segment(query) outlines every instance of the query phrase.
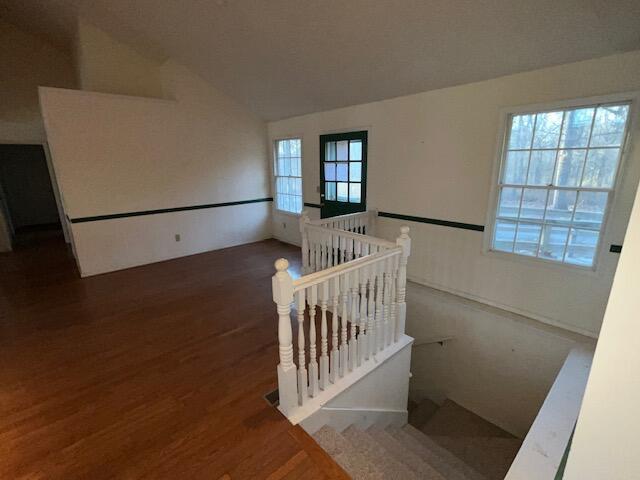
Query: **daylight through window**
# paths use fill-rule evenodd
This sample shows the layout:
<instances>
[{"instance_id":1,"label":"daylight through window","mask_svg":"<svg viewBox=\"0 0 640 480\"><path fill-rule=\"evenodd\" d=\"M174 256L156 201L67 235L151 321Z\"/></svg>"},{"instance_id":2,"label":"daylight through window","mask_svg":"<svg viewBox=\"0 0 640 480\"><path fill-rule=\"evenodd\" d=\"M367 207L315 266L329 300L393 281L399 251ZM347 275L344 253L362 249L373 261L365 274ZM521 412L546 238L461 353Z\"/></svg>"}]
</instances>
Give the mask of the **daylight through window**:
<instances>
[{"instance_id":1,"label":"daylight through window","mask_svg":"<svg viewBox=\"0 0 640 480\"><path fill-rule=\"evenodd\" d=\"M498 186L498 200L492 242L494 250L586 267L593 266L607 210L615 185L626 129L629 107L629 103L616 103L511 115L503 153Z\"/></svg>"}]
</instances>

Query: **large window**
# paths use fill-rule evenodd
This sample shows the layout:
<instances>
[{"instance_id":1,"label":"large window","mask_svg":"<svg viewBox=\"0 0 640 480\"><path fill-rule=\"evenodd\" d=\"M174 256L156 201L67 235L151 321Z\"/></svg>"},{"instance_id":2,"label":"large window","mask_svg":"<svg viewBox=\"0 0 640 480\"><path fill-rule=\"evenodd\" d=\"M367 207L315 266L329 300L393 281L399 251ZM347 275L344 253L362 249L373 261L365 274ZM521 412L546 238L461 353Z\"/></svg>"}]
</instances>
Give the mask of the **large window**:
<instances>
[{"instance_id":1,"label":"large window","mask_svg":"<svg viewBox=\"0 0 640 480\"><path fill-rule=\"evenodd\" d=\"M301 139L285 139L275 141L275 160L274 164L275 174L275 196L276 208L279 210L294 213L300 213L302 210L302 188L301 155Z\"/></svg>"},{"instance_id":2,"label":"large window","mask_svg":"<svg viewBox=\"0 0 640 480\"><path fill-rule=\"evenodd\" d=\"M629 103L611 103L510 115L504 144L498 185L496 214L492 238L493 250L585 267L592 267L595 261L607 210L613 194L627 127Z\"/></svg>"}]
</instances>

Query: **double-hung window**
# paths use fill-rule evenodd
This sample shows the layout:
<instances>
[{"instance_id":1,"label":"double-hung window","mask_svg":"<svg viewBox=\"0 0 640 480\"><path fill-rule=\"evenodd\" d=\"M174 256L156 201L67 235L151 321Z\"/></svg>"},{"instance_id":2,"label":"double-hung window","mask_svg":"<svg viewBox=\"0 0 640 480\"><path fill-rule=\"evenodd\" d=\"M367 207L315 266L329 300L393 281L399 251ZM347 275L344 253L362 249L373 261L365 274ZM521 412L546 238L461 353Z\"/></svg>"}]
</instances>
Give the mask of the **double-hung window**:
<instances>
[{"instance_id":1,"label":"double-hung window","mask_svg":"<svg viewBox=\"0 0 640 480\"><path fill-rule=\"evenodd\" d=\"M616 182L627 128L630 103L619 102L514 114L509 116L497 188L497 204L491 242L491 250L544 259L560 263L586 267L594 266L606 216Z\"/></svg>"},{"instance_id":2,"label":"double-hung window","mask_svg":"<svg viewBox=\"0 0 640 480\"><path fill-rule=\"evenodd\" d=\"M301 160L302 156L301 147L301 139L297 138L276 140L274 149L275 199L277 209L283 211L297 214L302 212L302 181Z\"/></svg>"}]
</instances>

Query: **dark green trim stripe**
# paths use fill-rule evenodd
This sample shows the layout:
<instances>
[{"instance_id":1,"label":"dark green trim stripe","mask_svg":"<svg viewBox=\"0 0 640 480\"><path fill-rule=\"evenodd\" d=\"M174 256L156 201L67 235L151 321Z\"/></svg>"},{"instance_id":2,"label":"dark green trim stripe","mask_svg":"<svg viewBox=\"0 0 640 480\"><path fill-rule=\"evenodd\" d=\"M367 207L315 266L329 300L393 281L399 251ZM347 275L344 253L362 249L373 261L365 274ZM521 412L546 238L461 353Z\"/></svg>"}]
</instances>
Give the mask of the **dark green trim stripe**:
<instances>
[{"instance_id":1,"label":"dark green trim stripe","mask_svg":"<svg viewBox=\"0 0 640 480\"><path fill-rule=\"evenodd\" d=\"M313 203L306 202L305 201L304 206L315 208L316 208L320 209L322 205Z\"/></svg>"},{"instance_id":2,"label":"dark green trim stripe","mask_svg":"<svg viewBox=\"0 0 640 480\"><path fill-rule=\"evenodd\" d=\"M74 218L68 220L72 223L82 223L107 220L132 217L150 215L187 211L214 208L247 204L273 201L272 197L265 198L227 202L212 204L195 205L191 206L142 211L122 213L85 217Z\"/></svg>"},{"instance_id":3,"label":"dark green trim stripe","mask_svg":"<svg viewBox=\"0 0 640 480\"><path fill-rule=\"evenodd\" d=\"M385 212L378 212L378 216L408 221L431 224L449 227L469 230L482 232L486 229L484 225L480 225L464 223L452 221L421 217Z\"/></svg>"}]
</instances>

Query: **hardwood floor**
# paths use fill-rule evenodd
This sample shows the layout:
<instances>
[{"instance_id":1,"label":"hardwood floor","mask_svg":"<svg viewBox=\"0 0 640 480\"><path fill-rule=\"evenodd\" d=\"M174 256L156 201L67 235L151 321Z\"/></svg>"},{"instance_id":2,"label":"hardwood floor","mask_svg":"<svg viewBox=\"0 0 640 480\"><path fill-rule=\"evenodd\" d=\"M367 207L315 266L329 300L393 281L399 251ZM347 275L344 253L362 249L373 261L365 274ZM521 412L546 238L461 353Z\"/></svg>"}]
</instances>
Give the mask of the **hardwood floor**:
<instances>
[{"instance_id":1,"label":"hardwood floor","mask_svg":"<svg viewBox=\"0 0 640 480\"><path fill-rule=\"evenodd\" d=\"M136 479L349 478L301 428L293 426L262 397L276 387L277 341L275 307L271 299L270 280L275 259L283 256L299 267L299 249L271 240L84 279L79 278L72 258L61 241L56 240L0 256L0 479Z\"/></svg>"}]
</instances>

